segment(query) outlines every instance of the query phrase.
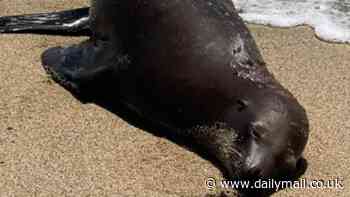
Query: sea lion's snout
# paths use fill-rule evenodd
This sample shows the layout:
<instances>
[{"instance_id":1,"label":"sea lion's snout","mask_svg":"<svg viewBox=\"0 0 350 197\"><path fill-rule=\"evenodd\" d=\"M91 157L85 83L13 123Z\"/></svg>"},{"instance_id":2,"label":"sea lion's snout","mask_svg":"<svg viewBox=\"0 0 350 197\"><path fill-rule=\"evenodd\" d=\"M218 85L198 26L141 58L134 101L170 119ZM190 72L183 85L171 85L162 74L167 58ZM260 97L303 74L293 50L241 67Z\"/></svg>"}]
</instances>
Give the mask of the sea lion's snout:
<instances>
[{"instance_id":1,"label":"sea lion's snout","mask_svg":"<svg viewBox=\"0 0 350 197\"><path fill-rule=\"evenodd\" d=\"M274 153L272 147L264 145L257 144L255 141L251 143L249 151L242 166L240 178L247 180L268 179L285 180L290 179L296 175L299 170L299 166L297 164L301 156L297 156L291 153L286 153L284 149L279 152Z\"/></svg>"}]
</instances>

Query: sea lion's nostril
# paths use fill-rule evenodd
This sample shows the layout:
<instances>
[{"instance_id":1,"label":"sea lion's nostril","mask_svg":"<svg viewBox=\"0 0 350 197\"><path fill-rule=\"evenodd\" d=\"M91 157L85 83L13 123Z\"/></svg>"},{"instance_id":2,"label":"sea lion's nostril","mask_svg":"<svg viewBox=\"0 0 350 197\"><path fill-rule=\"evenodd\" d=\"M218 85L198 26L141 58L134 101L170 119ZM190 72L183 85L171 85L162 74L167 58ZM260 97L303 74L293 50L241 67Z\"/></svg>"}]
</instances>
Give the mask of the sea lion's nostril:
<instances>
[{"instance_id":1,"label":"sea lion's nostril","mask_svg":"<svg viewBox=\"0 0 350 197\"><path fill-rule=\"evenodd\" d=\"M307 161L303 158L299 158L297 162L296 163L296 169L297 173L305 173L302 171L305 171L307 167Z\"/></svg>"}]
</instances>

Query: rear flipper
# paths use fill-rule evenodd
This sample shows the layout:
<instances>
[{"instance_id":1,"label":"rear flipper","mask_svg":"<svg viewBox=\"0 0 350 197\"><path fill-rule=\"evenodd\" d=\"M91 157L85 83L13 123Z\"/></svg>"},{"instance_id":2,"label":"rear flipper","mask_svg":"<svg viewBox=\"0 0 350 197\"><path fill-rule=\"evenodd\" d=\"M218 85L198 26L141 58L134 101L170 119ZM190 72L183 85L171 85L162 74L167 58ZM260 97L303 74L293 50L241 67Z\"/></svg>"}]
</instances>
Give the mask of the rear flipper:
<instances>
[{"instance_id":1,"label":"rear flipper","mask_svg":"<svg viewBox=\"0 0 350 197\"><path fill-rule=\"evenodd\" d=\"M93 40L88 40L78 45L74 45L67 47L59 47L51 48L45 51L42 56L42 63L46 71L51 75L54 80L67 89L75 93L79 93L83 92L87 89L91 89L95 82L101 79L112 78L119 73L120 70L129 64L129 61L126 55L122 55L119 50L114 47L109 43L97 44Z\"/></svg>"},{"instance_id":2,"label":"rear flipper","mask_svg":"<svg viewBox=\"0 0 350 197\"><path fill-rule=\"evenodd\" d=\"M46 34L69 35L90 35L91 33L89 26L89 8L85 7L87 8L82 8L71 10L52 13L32 14L27 15L11 16L6 16L0 17L0 33L31 33Z\"/></svg>"}]
</instances>

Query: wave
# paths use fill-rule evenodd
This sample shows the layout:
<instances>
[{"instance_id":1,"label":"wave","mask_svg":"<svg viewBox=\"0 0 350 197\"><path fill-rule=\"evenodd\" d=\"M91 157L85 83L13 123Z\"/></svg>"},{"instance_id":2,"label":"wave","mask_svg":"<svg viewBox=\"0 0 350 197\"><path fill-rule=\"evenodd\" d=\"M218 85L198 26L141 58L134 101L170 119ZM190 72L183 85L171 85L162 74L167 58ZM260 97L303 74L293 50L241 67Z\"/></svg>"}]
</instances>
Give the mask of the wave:
<instances>
[{"instance_id":1,"label":"wave","mask_svg":"<svg viewBox=\"0 0 350 197\"><path fill-rule=\"evenodd\" d=\"M235 6L244 20L249 23L260 24L281 27L290 27L300 25L308 25L314 28L316 35L321 39L333 42L350 43L350 0L233 0Z\"/></svg>"}]
</instances>

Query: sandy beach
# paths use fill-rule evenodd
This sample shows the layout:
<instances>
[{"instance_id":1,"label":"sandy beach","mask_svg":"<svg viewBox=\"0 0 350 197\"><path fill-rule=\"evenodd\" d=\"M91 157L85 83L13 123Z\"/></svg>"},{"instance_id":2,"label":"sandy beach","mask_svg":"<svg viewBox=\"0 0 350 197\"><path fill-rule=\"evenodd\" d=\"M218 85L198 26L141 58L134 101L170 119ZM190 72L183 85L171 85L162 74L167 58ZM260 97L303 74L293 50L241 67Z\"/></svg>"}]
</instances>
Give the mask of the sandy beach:
<instances>
[{"instance_id":1,"label":"sandy beach","mask_svg":"<svg viewBox=\"0 0 350 197\"><path fill-rule=\"evenodd\" d=\"M114 114L94 104L82 104L67 91L49 79L40 64L40 54L49 47L70 44L86 39L82 37L71 37L32 35L0 35L0 197L41 196L148 196L201 196L217 193L206 188L205 181L209 176L219 180L223 180L219 170L206 160L166 139L158 137L132 126ZM248 25L270 70L282 84L294 94L307 111L311 130L309 142L304 155L308 162L308 168L303 178L307 180L339 180L345 188L311 189L287 189L272 196L325 196L350 196L350 75L350 45L326 43L316 39L310 27L300 27L283 29L252 25ZM9 15L53 11L81 7L89 3L83 0L64 0L58 1L36 0L0 1L0 15Z\"/></svg>"}]
</instances>

